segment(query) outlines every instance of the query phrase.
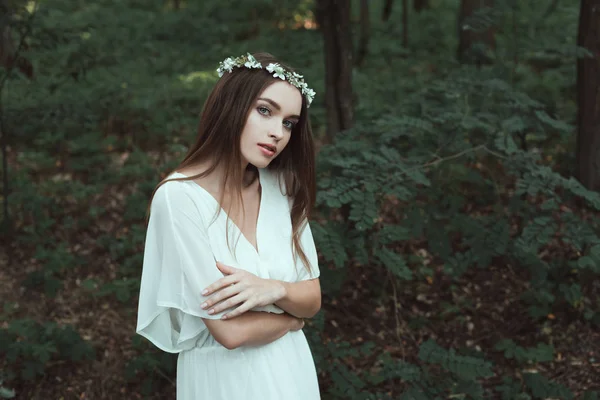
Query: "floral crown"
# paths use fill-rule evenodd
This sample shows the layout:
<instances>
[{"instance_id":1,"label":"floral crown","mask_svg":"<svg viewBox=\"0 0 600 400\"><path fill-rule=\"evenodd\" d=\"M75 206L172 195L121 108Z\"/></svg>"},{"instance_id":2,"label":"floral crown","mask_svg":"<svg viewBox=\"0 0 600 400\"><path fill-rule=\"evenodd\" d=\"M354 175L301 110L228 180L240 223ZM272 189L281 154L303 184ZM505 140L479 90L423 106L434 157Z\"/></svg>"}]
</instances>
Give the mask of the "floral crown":
<instances>
[{"instance_id":1,"label":"floral crown","mask_svg":"<svg viewBox=\"0 0 600 400\"><path fill-rule=\"evenodd\" d=\"M292 85L298 88L307 100L307 107L310 107L316 93L311 89L307 85L303 80L303 76L296 73L287 71L283 67L276 63L270 63L264 68L276 78L278 77L283 80L287 80ZM230 57L219 63L219 67L217 71L220 78L226 71L231 73L234 67L242 68L240 67L263 69L262 65L249 52L247 55L243 55L236 58Z\"/></svg>"}]
</instances>

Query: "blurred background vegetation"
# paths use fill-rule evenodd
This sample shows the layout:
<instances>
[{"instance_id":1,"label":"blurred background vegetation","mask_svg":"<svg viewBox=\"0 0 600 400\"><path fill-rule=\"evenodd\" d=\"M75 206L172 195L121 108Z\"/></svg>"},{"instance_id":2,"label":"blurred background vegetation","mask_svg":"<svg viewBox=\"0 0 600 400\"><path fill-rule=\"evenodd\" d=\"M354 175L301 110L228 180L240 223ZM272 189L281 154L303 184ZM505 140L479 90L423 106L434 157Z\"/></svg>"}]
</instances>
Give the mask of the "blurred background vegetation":
<instances>
[{"instance_id":1,"label":"blurred background vegetation","mask_svg":"<svg viewBox=\"0 0 600 400\"><path fill-rule=\"evenodd\" d=\"M600 5L597 0L413 0L243 0L45 0L41 1L1 0L0 5L0 127L2 154L0 269L0 398L39 399L174 399L176 356L160 352L134 332L145 232L144 216L152 188L178 163L193 140L201 106L218 77L215 68L224 57L267 50L299 70L318 94L310 110L318 146L318 200L312 224L321 260L322 310L304 329L313 349L323 399L597 399L600 388L600 216L600 61Z\"/></svg>"}]
</instances>

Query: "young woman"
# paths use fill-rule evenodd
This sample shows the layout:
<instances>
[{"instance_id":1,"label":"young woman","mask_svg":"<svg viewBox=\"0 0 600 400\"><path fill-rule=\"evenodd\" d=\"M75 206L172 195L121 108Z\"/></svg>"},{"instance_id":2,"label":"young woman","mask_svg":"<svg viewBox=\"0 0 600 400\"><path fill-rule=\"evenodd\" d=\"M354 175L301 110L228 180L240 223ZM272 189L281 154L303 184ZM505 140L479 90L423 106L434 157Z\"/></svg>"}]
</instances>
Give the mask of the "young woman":
<instances>
[{"instance_id":1,"label":"young woman","mask_svg":"<svg viewBox=\"0 0 600 400\"><path fill-rule=\"evenodd\" d=\"M177 367L177 400L296 400L320 399L316 370L309 346L302 330L304 318L313 317L321 307L320 274L316 251L308 220L315 196L314 146L307 110L314 95L300 76L268 54L261 53L226 59L217 70L221 77L204 105L196 142L178 167L155 189L150 203L136 331L165 352L179 353Z\"/></svg>"}]
</instances>

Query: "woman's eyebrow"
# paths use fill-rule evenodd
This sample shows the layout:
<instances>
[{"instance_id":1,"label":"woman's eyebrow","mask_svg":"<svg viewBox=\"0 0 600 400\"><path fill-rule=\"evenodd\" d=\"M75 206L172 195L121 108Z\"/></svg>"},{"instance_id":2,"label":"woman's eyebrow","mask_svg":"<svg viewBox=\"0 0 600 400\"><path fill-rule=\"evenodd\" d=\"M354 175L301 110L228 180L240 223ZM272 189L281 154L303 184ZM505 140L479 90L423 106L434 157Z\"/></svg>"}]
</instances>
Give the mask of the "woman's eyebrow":
<instances>
[{"instance_id":1,"label":"woman's eyebrow","mask_svg":"<svg viewBox=\"0 0 600 400\"><path fill-rule=\"evenodd\" d=\"M279 104L273 100L268 98L266 98L260 97L262 98L258 98L258 100L262 100L267 102L273 106L273 107L279 111L281 111L281 108ZM290 115L289 118L293 118L300 119L300 116L296 115Z\"/></svg>"}]
</instances>

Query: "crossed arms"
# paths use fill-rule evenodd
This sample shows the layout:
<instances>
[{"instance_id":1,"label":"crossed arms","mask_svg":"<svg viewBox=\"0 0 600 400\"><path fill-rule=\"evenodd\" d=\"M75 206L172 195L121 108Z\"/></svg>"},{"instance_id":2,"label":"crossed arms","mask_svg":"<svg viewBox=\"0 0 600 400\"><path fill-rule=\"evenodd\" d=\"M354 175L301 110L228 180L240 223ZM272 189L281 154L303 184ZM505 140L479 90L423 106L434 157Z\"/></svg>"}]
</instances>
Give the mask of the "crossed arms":
<instances>
[{"instance_id":1,"label":"crossed arms","mask_svg":"<svg viewBox=\"0 0 600 400\"><path fill-rule=\"evenodd\" d=\"M280 299L272 303L286 312L279 314L263 312L246 311L240 315L223 320L215 319L203 319L208 329L217 342L230 350L245 345L260 345L269 343L283 336L298 325L298 318L311 318L321 309L321 292L319 278L297 282L287 282L275 280L267 280L271 283L279 285L282 295Z\"/></svg>"}]
</instances>

